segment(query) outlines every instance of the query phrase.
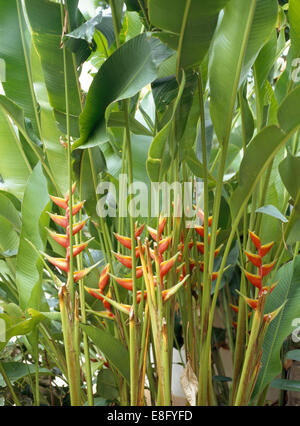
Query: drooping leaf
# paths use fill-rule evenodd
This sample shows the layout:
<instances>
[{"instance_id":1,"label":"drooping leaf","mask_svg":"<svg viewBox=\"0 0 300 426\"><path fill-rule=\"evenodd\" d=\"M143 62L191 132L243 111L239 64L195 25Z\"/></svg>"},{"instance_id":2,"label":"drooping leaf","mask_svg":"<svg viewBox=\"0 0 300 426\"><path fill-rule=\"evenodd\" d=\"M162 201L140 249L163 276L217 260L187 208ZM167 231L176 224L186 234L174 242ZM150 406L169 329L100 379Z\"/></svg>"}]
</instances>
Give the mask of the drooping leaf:
<instances>
[{"instance_id":1,"label":"drooping leaf","mask_svg":"<svg viewBox=\"0 0 300 426\"><path fill-rule=\"evenodd\" d=\"M0 144L0 173L4 182L1 185L2 189L9 191L18 197L22 197L26 184L28 178L31 172L31 166L27 158L21 143L15 130L7 114L3 110L0 106L0 125L1 129Z\"/></svg>"},{"instance_id":2,"label":"drooping leaf","mask_svg":"<svg viewBox=\"0 0 300 426\"><path fill-rule=\"evenodd\" d=\"M111 103L134 96L137 93L145 86L153 81L156 77L156 69L152 59L151 46L144 34L130 40L114 52L102 66L96 75L90 88L87 97L85 107L80 117L80 138L73 144L74 148L85 148L98 145L102 142L107 141L105 113L107 108Z\"/></svg>"},{"instance_id":3,"label":"drooping leaf","mask_svg":"<svg viewBox=\"0 0 300 426\"><path fill-rule=\"evenodd\" d=\"M280 220L281 222L286 223L289 221L286 218L275 206L271 205L267 205L262 207L261 207L256 210L256 213L262 213Z\"/></svg>"},{"instance_id":4,"label":"drooping leaf","mask_svg":"<svg viewBox=\"0 0 300 426\"><path fill-rule=\"evenodd\" d=\"M22 362L2 362L2 366L4 369L9 379L12 384L17 381L29 375L34 375L36 371L36 366L33 364L26 364ZM49 375L53 374L50 370L45 368L39 367L39 375ZM6 384L4 380L0 375L0 387L4 387L7 385Z\"/></svg>"},{"instance_id":5,"label":"drooping leaf","mask_svg":"<svg viewBox=\"0 0 300 426\"><path fill-rule=\"evenodd\" d=\"M6 218L2 217L0 217L0 254L5 257L15 256L17 253L19 242L19 238L17 233L13 226Z\"/></svg>"},{"instance_id":6,"label":"drooping leaf","mask_svg":"<svg viewBox=\"0 0 300 426\"><path fill-rule=\"evenodd\" d=\"M276 154L285 143L289 140L293 133L300 128L300 118L295 115L294 110L300 108L300 89L296 88L287 96L278 109L278 120L281 128L274 126L269 126L265 128L251 141L246 150L245 155L242 161L239 173L239 184L231 197L230 201L232 217L236 217L250 197L260 178Z\"/></svg>"},{"instance_id":7,"label":"drooping leaf","mask_svg":"<svg viewBox=\"0 0 300 426\"><path fill-rule=\"evenodd\" d=\"M255 390L255 395L259 395L263 390L277 375L281 370L280 350L284 341L293 330L293 320L300 317L300 258L298 255L294 260L282 266L279 270L274 280L280 280L275 289L267 298L265 309L265 313L272 312L285 302L286 304L278 315L271 323L266 334L263 345L262 364Z\"/></svg>"},{"instance_id":8,"label":"drooping leaf","mask_svg":"<svg viewBox=\"0 0 300 426\"><path fill-rule=\"evenodd\" d=\"M300 14L300 3L296 0L290 0L289 3L289 10L288 14L289 14L290 29L291 45L291 49L293 57L294 58L298 58L300 53L300 30L299 26Z\"/></svg>"},{"instance_id":9,"label":"drooping leaf","mask_svg":"<svg viewBox=\"0 0 300 426\"><path fill-rule=\"evenodd\" d=\"M300 189L300 157L293 156L288 151L286 158L280 163L279 168L279 172L282 180L285 186L289 193L293 198L295 200Z\"/></svg>"},{"instance_id":10,"label":"drooping leaf","mask_svg":"<svg viewBox=\"0 0 300 426\"><path fill-rule=\"evenodd\" d=\"M38 134L38 107L33 88L31 79L30 56L30 37L24 17L22 3L18 0L12 0L11 2L0 2L0 36L1 40L0 51L0 56L5 62L6 74L6 78L3 84L5 94L21 108L24 112L25 116L29 118L33 124L34 131Z\"/></svg>"},{"instance_id":11,"label":"drooping leaf","mask_svg":"<svg viewBox=\"0 0 300 426\"><path fill-rule=\"evenodd\" d=\"M47 0L25 0L26 9L32 31L32 36L34 44L40 58L50 103L53 109L58 127L64 133L66 133L66 102L65 91L64 70L63 51L60 46L63 29L62 23L65 19L61 15L61 9L60 4ZM67 51L66 58L67 58L66 65L68 78L67 79L67 86L69 94L69 104L71 135L76 138L79 134L78 125L78 118L81 111L81 102L78 85L77 77L72 54Z\"/></svg>"},{"instance_id":12,"label":"drooping leaf","mask_svg":"<svg viewBox=\"0 0 300 426\"><path fill-rule=\"evenodd\" d=\"M38 250L44 250L44 246L46 241L46 233L45 226L49 223L49 218L46 211L49 206L49 199L47 183L42 171L41 165L39 163L33 171L28 181L24 196L22 207L22 227L20 240L20 244L17 257L17 262L16 277L19 294L20 305L22 309L32 307L39 310L41 297L41 278L43 265L37 254L32 248L26 239L32 242Z\"/></svg>"},{"instance_id":13,"label":"drooping leaf","mask_svg":"<svg viewBox=\"0 0 300 426\"><path fill-rule=\"evenodd\" d=\"M98 348L105 356L108 360L120 373L127 381L129 384L129 356L128 352L122 344L121 342L116 339L111 335L107 333L102 330L92 326L81 324L81 327L83 330Z\"/></svg>"},{"instance_id":14,"label":"drooping leaf","mask_svg":"<svg viewBox=\"0 0 300 426\"><path fill-rule=\"evenodd\" d=\"M209 48L217 24L219 11L228 3L228 0L206 0L202 1L192 0L167 0L163 1L157 0L149 0L149 13L151 24L165 31L155 34L170 47L174 49L178 49L179 68L186 68L194 66L200 63L204 58Z\"/></svg>"},{"instance_id":15,"label":"drooping leaf","mask_svg":"<svg viewBox=\"0 0 300 426\"><path fill-rule=\"evenodd\" d=\"M276 379L272 381L270 387L272 388L276 388L282 390L291 391L296 392L294 391L300 392L300 381L284 379Z\"/></svg>"},{"instance_id":16,"label":"drooping leaf","mask_svg":"<svg viewBox=\"0 0 300 426\"><path fill-rule=\"evenodd\" d=\"M229 137L231 126L231 122L238 88L244 81L260 50L267 40L276 24L278 4L276 0L246 0L242 2L239 0L231 0L225 9L223 18L217 30L212 48L209 69L210 88L211 98L211 115L215 128L218 139L221 144Z\"/></svg>"}]
</instances>

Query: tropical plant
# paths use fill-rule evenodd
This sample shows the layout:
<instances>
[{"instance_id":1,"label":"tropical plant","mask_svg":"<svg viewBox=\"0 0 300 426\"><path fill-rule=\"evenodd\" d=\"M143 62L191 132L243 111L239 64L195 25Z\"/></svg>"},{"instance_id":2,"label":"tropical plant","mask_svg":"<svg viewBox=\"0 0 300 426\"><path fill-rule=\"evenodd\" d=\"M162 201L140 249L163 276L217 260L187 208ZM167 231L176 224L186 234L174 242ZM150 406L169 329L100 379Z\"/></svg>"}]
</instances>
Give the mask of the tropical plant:
<instances>
[{"instance_id":1,"label":"tropical plant","mask_svg":"<svg viewBox=\"0 0 300 426\"><path fill-rule=\"evenodd\" d=\"M299 360L297 328L300 315L300 115L300 1L254 0L84 0L0 0L0 73L3 89L0 96L0 376L1 400L4 405L172 405L173 348L178 349L184 370L181 380L188 405L268 405L268 387L280 388L279 404L284 405L286 391L299 389L299 382L288 380L288 359ZM224 368L224 347L231 352L232 372Z\"/></svg>"}]
</instances>

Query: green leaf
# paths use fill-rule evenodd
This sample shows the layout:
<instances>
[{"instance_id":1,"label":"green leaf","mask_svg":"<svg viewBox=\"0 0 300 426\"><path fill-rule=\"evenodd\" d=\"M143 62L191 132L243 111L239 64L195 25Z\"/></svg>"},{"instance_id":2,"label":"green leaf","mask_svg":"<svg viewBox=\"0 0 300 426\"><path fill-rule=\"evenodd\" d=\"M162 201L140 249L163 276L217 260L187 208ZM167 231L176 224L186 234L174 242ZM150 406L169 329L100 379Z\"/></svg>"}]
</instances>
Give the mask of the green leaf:
<instances>
[{"instance_id":1,"label":"green leaf","mask_svg":"<svg viewBox=\"0 0 300 426\"><path fill-rule=\"evenodd\" d=\"M85 107L80 117L80 137L73 145L74 149L94 146L107 141L105 113L108 106L117 101L131 97L156 78L156 69L152 57L151 46L147 39L145 33L132 39L124 44L112 54L102 66L96 75L90 88L87 97Z\"/></svg>"},{"instance_id":2,"label":"green leaf","mask_svg":"<svg viewBox=\"0 0 300 426\"><path fill-rule=\"evenodd\" d=\"M271 388L276 388L281 390L290 391L296 391L300 392L300 381L291 380L283 379L276 379L272 381L270 385Z\"/></svg>"},{"instance_id":3,"label":"green leaf","mask_svg":"<svg viewBox=\"0 0 300 426\"><path fill-rule=\"evenodd\" d=\"M40 59L33 45L31 53L31 57L32 71L36 96L40 106L40 116L42 131L42 138L50 168L54 177L55 175L55 182L63 195L68 190L68 180L66 177L68 172L67 167L67 151L60 142L61 133L57 127L51 106L49 102L46 85L44 79Z\"/></svg>"},{"instance_id":4,"label":"green leaf","mask_svg":"<svg viewBox=\"0 0 300 426\"><path fill-rule=\"evenodd\" d=\"M129 356L128 352L118 339L116 339L111 335L98 328L82 324L80 325L83 330L97 347L101 350L110 363L114 366L127 381L129 383L130 372L129 371Z\"/></svg>"},{"instance_id":5,"label":"green leaf","mask_svg":"<svg viewBox=\"0 0 300 426\"><path fill-rule=\"evenodd\" d=\"M28 376L30 373L30 375L34 375L36 371L36 366L33 364L26 364L22 362L2 362L2 366L4 369L9 379L12 384L17 381ZM48 369L39 367L39 375L52 375L53 373ZM6 384L3 378L0 375L0 387L6 387Z\"/></svg>"},{"instance_id":6,"label":"green leaf","mask_svg":"<svg viewBox=\"0 0 300 426\"><path fill-rule=\"evenodd\" d=\"M39 163L33 171L28 181L24 196L22 207L22 227L19 250L17 257L17 263L16 278L19 291L20 307L23 309L32 307L38 310L41 298L41 282L43 265L37 254L26 240L27 239L33 243L37 249L44 250L44 246L46 241L46 233L45 226L49 223L49 218L46 211L49 206L49 199L47 183L42 171L41 165Z\"/></svg>"},{"instance_id":7,"label":"green leaf","mask_svg":"<svg viewBox=\"0 0 300 426\"><path fill-rule=\"evenodd\" d=\"M232 217L237 217L242 210L244 206L248 201L256 186L259 180L276 154L280 149L300 127L300 118L298 114L298 122L294 114L288 115L284 111L291 111L294 109L298 110L300 107L300 88L298 87L287 96L278 109L278 120L282 130L276 126L269 126L263 129L248 145L240 167L239 176L239 183L237 188L233 193L231 197L230 202Z\"/></svg>"},{"instance_id":8,"label":"green leaf","mask_svg":"<svg viewBox=\"0 0 300 426\"><path fill-rule=\"evenodd\" d=\"M30 37L25 20L23 15L22 4L19 0L12 0L9 2L0 2L0 36L1 40L0 51L0 57L5 61L6 69L6 81L3 82L3 87L7 96L16 103L24 112L25 116L29 118L33 124L34 131L38 134L38 128L37 123L38 117L37 106L31 78L30 59Z\"/></svg>"},{"instance_id":9,"label":"green leaf","mask_svg":"<svg viewBox=\"0 0 300 426\"><path fill-rule=\"evenodd\" d=\"M28 334L32 332L38 323L44 320L44 316L39 313L34 313L31 318L22 320L24 321L15 322L15 318L11 317L6 314L0 314L0 319L5 321L6 325L5 336L5 341L0 341L0 352L12 337Z\"/></svg>"},{"instance_id":10,"label":"green leaf","mask_svg":"<svg viewBox=\"0 0 300 426\"><path fill-rule=\"evenodd\" d=\"M201 2L197 0L163 0L149 0L149 15L151 23L155 26L164 30L164 32L155 34L170 47L174 49L178 49L178 68L186 68L194 66L200 63L204 58L209 48L217 24L219 11L228 3L228 0L202 0Z\"/></svg>"},{"instance_id":11,"label":"green leaf","mask_svg":"<svg viewBox=\"0 0 300 426\"><path fill-rule=\"evenodd\" d=\"M262 207L261 207L256 210L256 213L263 213L267 215L271 216L280 220L281 222L286 223L289 221L286 218L275 206L271 205L267 205Z\"/></svg>"},{"instance_id":12,"label":"green leaf","mask_svg":"<svg viewBox=\"0 0 300 426\"><path fill-rule=\"evenodd\" d=\"M97 392L100 396L106 400L108 400L112 401L117 399L119 395L119 390L117 386L115 378L113 372L109 369L102 369L99 373L97 377Z\"/></svg>"},{"instance_id":13,"label":"green leaf","mask_svg":"<svg viewBox=\"0 0 300 426\"><path fill-rule=\"evenodd\" d=\"M274 290L267 298L265 309L266 313L272 312L284 303L285 305L278 315L270 324L263 343L262 364L255 390L255 395L259 395L263 390L281 371L281 366L280 353L283 342L293 331L293 320L300 317L300 256L297 256L294 260L282 266L279 270L275 278L279 282Z\"/></svg>"},{"instance_id":14,"label":"green leaf","mask_svg":"<svg viewBox=\"0 0 300 426\"><path fill-rule=\"evenodd\" d=\"M289 14L290 31L291 43L291 47L293 58L298 58L300 54L300 29L299 25L300 19L300 4L298 0L289 0L289 9L288 16Z\"/></svg>"},{"instance_id":15,"label":"green leaf","mask_svg":"<svg viewBox=\"0 0 300 426\"><path fill-rule=\"evenodd\" d=\"M45 0L25 0L27 14L32 31L32 38L36 49L40 58L50 103L53 109L58 127L62 132L66 134L66 108L65 89L64 72L63 51L60 47L62 32L63 30L60 4ZM69 97L69 105L71 134L74 138L79 136L78 122L78 118L81 111L81 102L77 78L77 73L72 54L67 52L67 78Z\"/></svg>"},{"instance_id":16,"label":"green leaf","mask_svg":"<svg viewBox=\"0 0 300 426\"><path fill-rule=\"evenodd\" d=\"M0 105L0 126L1 130L0 141L0 173L4 182L1 185L2 189L9 191L18 197L22 197L23 195L27 180L31 172L31 167L25 153L17 134L9 118Z\"/></svg>"},{"instance_id":17,"label":"green leaf","mask_svg":"<svg viewBox=\"0 0 300 426\"><path fill-rule=\"evenodd\" d=\"M297 350L292 350L287 352L285 355L285 359L290 359L296 361L300 361L300 349L295 349Z\"/></svg>"},{"instance_id":18,"label":"green leaf","mask_svg":"<svg viewBox=\"0 0 300 426\"><path fill-rule=\"evenodd\" d=\"M152 136L152 133L144 126L137 120L134 117L130 116L129 119L129 126L132 133L139 135ZM125 113L121 111L119 112L114 112L110 113L109 118L107 124L108 127L124 127L126 126L126 122L124 114Z\"/></svg>"},{"instance_id":19,"label":"green leaf","mask_svg":"<svg viewBox=\"0 0 300 426\"><path fill-rule=\"evenodd\" d=\"M186 153L186 156L184 153L183 156L184 160L186 161L190 169L195 176L202 178L204 177L204 171L202 163L200 162L196 156L197 155L192 156L191 154ZM211 176L208 172L208 179L212 181L212 182L216 182L213 176Z\"/></svg>"},{"instance_id":20,"label":"green leaf","mask_svg":"<svg viewBox=\"0 0 300 426\"><path fill-rule=\"evenodd\" d=\"M234 109L237 91L240 85L244 81L260 50L267 40L276 24L278 4L276 0L245 0L242 2L239 0L231 0L225 9L223 18L217 30L211 52L209 71L211 102L211 116L219 142L222 143L228 139L230 133L232 117Z\"/></svg>"},{"instance_id":21,"label":"green leaf","mask_svg":"<svg viewBox=\"0 0 300 426\"><path fill-rule=\"evenodd\" d=\"M77 28L64 36L66 37L85 40L89 43L91 43L93 39L94 34L97 27L101 22L102 20L102 12L101 12L91 19L87 21Z\"/></svg>"},{"instance_id":22,"label":"green leaf","mask_svg":"<svg viewBox=\"0 0 300 426\"><path fill-rule=\"evenodd\" d=\"M3 217L0 217L0 254L5 257L15 256L17 253L19 243L19 239L18 235L13 226L8 220Z\"/></svg>"},{"instance_id":23,"label":"green leaf","mask_svg":"<svg viewBox=\"0 0 300 426\"><path fill-rule=\"evenodd\" d=\"M9 221L11 225L12 225L14 229L19 231L21 227L21 222L19 213L12 202L9 197L6 196L5 193L0 193L0 218L2 217Z\"/></svg>"},{"instance_id":24,"label":"green leaf","mask_svg":"<svg viewBox=\"0 0 300 426\"><path fill-rule=\"evenodd\" d=\"M279 168L279 172L284 185L289 193L293 198L295 200L300 189L300 156L296 157L287 152L286 158L280 163Z\"/></svg>"}]
</instances>

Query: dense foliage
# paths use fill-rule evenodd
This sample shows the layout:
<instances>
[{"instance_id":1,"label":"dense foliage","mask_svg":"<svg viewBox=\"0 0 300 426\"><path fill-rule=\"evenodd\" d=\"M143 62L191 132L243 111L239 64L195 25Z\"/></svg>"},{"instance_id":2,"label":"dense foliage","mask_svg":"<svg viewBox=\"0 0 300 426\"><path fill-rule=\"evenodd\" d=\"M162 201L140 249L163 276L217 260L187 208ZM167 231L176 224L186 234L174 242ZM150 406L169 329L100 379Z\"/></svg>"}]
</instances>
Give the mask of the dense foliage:
<instances>
[{"instance_id":1,"label":"dense foliage","mask_svg":"<svg viewBox=\"0 0 300 426\"><path fill-rule=\"evenodd\" d=\"M179 351L184 370L181 381L188 405L267 405L269 386L281 389L278 404L285 404L286 390L300 390L300 382L289 380L290 360L299 360L300 288L300 4L298 0L98 0L0 0L0 73L2 84L0 105L0 400L3 405L172 405L173 347ZM174 185L172 191L159 197L155 215L151 209L154 202L153 183ZM224 368L224 351L228 352L232 368ZM137 184L132 194L126 185ZM185 208L189 194L191 203Z\"/></svg>"}]
</instances>

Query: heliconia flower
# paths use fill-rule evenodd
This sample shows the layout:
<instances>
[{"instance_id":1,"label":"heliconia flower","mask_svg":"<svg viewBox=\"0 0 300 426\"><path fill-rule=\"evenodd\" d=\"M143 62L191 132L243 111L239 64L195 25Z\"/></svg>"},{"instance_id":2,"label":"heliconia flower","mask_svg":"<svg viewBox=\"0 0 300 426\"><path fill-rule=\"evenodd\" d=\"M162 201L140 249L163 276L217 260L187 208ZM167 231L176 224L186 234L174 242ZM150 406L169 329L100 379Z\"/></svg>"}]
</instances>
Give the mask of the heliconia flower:
<instances>
[{"instance_id":1,"label":"heliconia flower","mask_svg":"<svg viewBox=\"0 0 300 426\"><path fill-rule=\"evenodd\" d=\"M86 276L94 267L94 264L92 267L86 268L82 270L75 272L74 271L73 278L75 283L77 282Z\"/></svg>"},{"instance_id":2,"label":"heliconia flower","mask_svg":"<svg viewBox=\"0 0 300 426\"><path fill-rule=\"evenodd\" d=\"M107 284L108 284L109 278L109 274L110 266L111 265L107 264L102 271L100 275L98 287L99 287L99 289L103 291Z\"/></svg>"},{"instance_id":3,"label":"heliconia flower","mask_svg":"<svg viewBox=\"0 0 300 426\"><path fill-rule=\"evenodd\" d=\"M196 265L196 264L195 260L191 259L189 259L189 269L191 274L193 270ZM184 277L186 274L186 266L187 265L183 264L183 270L182 272Z\"/></svg>"},{"instance_id":4,"label":"heliconia flower","mask_svg":"<svg viewBox=\"0 0 300 426\"><path fill-rule=\"evenodd\" d=\"M170 244L172 237L170 236L168 237L167 237L159 241L159 254L163 254L166 251Z\"/></svg>"},{"instance_id":5,"label":"heliconia flower","mask_svg":"<svg viewBox=\"0 0 300 426\"><path fill-rule=\"evenodd\" d=\"M111 312L111 305L103 296L103 290L93 289L94 288L89 288L85 286L85 290L91 295L95 298L102 301L106 310L106 311ZM108 291L107 296L110 297L110 292L109 293Z\"/></svg>"},{"instance_id":6,"label":"heliconia flower","mask_svg":"<svg viewBox=\"0 0 300 426\"><path fill-rule=\"evenodd\" d=\"M73 225L73 230L72 234L73 236L77 234L77 233L81 231L82 227L83 228L87 221L87 219L84 220Z\"/></svg>"},{"instance_id":7,"label":"heliconia flower","mask_svg":"<svg viewBox=\"0 0 300 426\"><path fill-rule=\"evenodd\" d=\"M195 230L200 236L204 238L204 226L202 226L198 225L200 226L195 226Z\"/></svg>"},{"instance_id":8,"label":"heliconia flower","mask_svg":"<svg viewBox=\"0 0 300 426\"><path fill-rule=\"evenodd\" d=\"M132 269L132 257L130 256L123 255L116 253L112 251L113 254L121 264L127 267L127 268Z\"/></svg>"},{"instance_id":9,"label":"heliconia flower","mask_svg":"<svg viewBox=\"0 0 300 426\"><path fill-rule=\"evenodd\" d=\"M159 221L158 227L159 237L158 239L160 240L165 226L166 224L166 217L164 216L160 216ZM157 242L157 230L152 228L148 226L147 227L148 231L152 238Z\"/></svg>"},{"instance_id":10,"label":"heliconia flower","mask_svg":"<svg viewBox=\"0 0 300 426\"><path fill-rule=\"evenodd\" d=\"M281 306L272 312L264 315L263 320L265 322L269 322L273 321L280 312L285 305L286 303L285 301Z\"/></svg>"},{"instance_id":11,"label":"heliconia flower","mask_svg":"<svg viewBox=\"0 0 300 426\"><path fill-rule=\"evenodd\" d=\"M141 303L140 302L142 298L142 291L137 291L137 303ZM148 299L147 298L147 292L145 289L143 296L144 300Z\"/></svg>"},{"instance_id":12,"label":"heliconia flower","mask_svg":"<svg viewBox=\"0 0 300 426\"><path fill-rule=\"evenodd\" d=\"M76 181L72 186L72 195L74 195L76 187ZM67 191L65 195L65 199L67 203L69 200L69 191Z\"/></svg>"},{"instance_id":13,"label":"heliconia flower","mask_svg":"<svg viewBox=\"0 0 300 426\"><path fill-rule=\"evenodd\" d=\"M262 293L263 289L263 278L270 273L276 264L276 260L270 263L266 264L262 264L262 259L270 250L273 246L274 242L269 243L262 246L260 238L253 232L249 231L249 235L257 250L259 254L255 254L245 251L246 256L247 256L251 263L259 269L258 274L253 274L243 269L244 272L247 278L253 285L259 289L259 297Z\"/></svg>"},{"instance_id":14,"label":"heliconia flower","mask_svg":"<svg viewBox=\"0 0 300 426\"><path fill-rule=\"evenodd\" d=\"M144 226L144 224L139 227L137 225L137 221L135 224L135 239L136 239L140 236L144 229L145 224Z\"/></svg>"},{"instance_id":15,"label":"heliconia flower","mask_svg":"<svg viewBox=\"0 0 300 426\"><path fill-rule=\"evenodd\" d=\"M69 224L68 219L66 216L62 216L55 214L49 213L48 211L48 213L50 217L54 222L60 226L64 227L62 228L67 228L68 224Z\"/></svg>"},{"instance_id":16,"label":"heliconia flower","mask_svg":"<svg viewBox=\"0 0 300 426\"><path fill-rule=\"evenodd\" d=\"M249 306L254 310L257 308L258 304L258 300L256 299L252 299L245 296L243 296L244 299Z\"/></svg>"},{"instance_id":17,"label":"heliconia flower","mask_svg":"<svg viewBox=\"0 0 300 426\"><path fill-rule=\"evenodd\" d=\"M131 238L129 237L122 236L116 233L114 233L114 235L119 242L125 247L131 250Z\"/></svg>"},{"instance_id":18,"label":"heliconia flower","mask_svg":"<svg viewBox=\"0 0 300 426\"><path fill-rule=\"evenodd\" d=\"M138 266L137 268L136 266L136 278L138 279L142 277L143 275L143 268L142 266Z\"/></svg>"},{"instance_id":19,"label":"heliconia flower","mask_svg":"<svg viewBox=\"0 0 300 426\"><path fill-rule=\"evenodd\" d=\"M261 246L261 242L260 238L254 233L255 232L249 231L249 234L252 241L257 249L259 250Z\"/></svg>"},{"instance_id":20,"label":"heliconia flower","mask_svg":"<svg viewBox=\"0 0 300 426\"><path fill-rule=\"evenodd\" d=\"M276 260L274 260L274 261L268 264L266 264L262 265L262 277L264 277L269 274L274 267L276 263Z\"/></svg>"},{"instance_id":21,"label":"heliconia flower","mask_svg":"<svg viewBox=\"0 0 300 426\"><path fill-rule=\"evenodd\" d=\"M89 241L76 245L73 246L73 257L77 256L79 254L84 250L86 249L89 243ZM68 257L70 257L70 250L68 247L67 256Z\"/></svg>"},{"instance_id":22,"label":"heliconia flower","mask_svg":"<svg viewBox=\"0 0 300 426\"><path fill-rule=\"evenodd\" d=\"M245 251L245 253L251 263L257 267L261 267L262 263L262 261L261 256Z\"/></svg>"},{"instance_id":23,"label":"heliconia flower","mask_svg":"<svg viewBox=\"0 0 300 426\"><path fill-rule=\"evenodd\" d=\"M47 255L45 255L46 259L55 266L62 271L67 272L69 272L69 264L67 260L63 258L57 258L51 257Z\"/></svg>"},{"instance_id":24,"label":"heliconia flower","mask_svg":"<svg viewBox=\"0 0 300 426\"><path fill-rule=\"evenodd\" d=\"M155 242L157 242L157 231L154 229L148 226L147 225L147 229L149 233Z\"/></svg>"},{"instance_id":25,"label":"heliconia flower","mask_svg":"<svg viewBox=\"0 0 300 426\"><path fill-rule=\"evenodd\" d=\"M243 270L247 278L253 285L259 289L263 288L262 287L262 279L260 275L256 275L249 272L244 269Z\"/></svg>"},{"instance_id":26,"label":"heliconia flower","mask_svg":"<svg viewBox=\"0 0 300 426\"><path fill-rule=\"evenodd\" d=\"M204 222L204 212L200 207L197 212L197 215L200 219L203 224ZM208 219L208 226L211 227L213 218L213 216L209 216ZM196 209L196 206L194 206L194 209Z\"/></svg>"},{"instance_id":27,"label":"heliconia flower","mask_svg":"<svg viewBox=\"0 0 300 426\"><path fill-rule=\"evenodd\" d=\"M178 256L178 254L176 254L176 255L169 259L165 261L160 264L160 271L161 279L165 276L174 265Z\"/></svg>"},{"instance_id":28,"label":"heliconia flower","mask_svg":"<svg viewBox=\"0 0 300 426\"><path fill-rule=\"evenodd\" d=\"M238 313L239 311L239 307L235 305L231 304L230 305L231 309L235 312ZM248 318L250 318L252 314L252 311L248 313Z\"/></svg>"},{"instance_id":29,"label":"heliconia flower","mask_svg":"<svg viewBox=\"0 0 300 426\"><path fill-rule=\"evenodd\" d=\"M78 203L72 207L72 215L75 216L81 209L85 203L85 201L82 201Z\"/></svg>"},{"instance_id":30,"label":"heliconia flower","mask_svg":"<svg viewBox=\"0 0 300 426\"><path fill-rule=\"evenodd\" d=\"M189 277L189 275L187 275L184 279L172 287L166 290L163 290L162 292L162 296L164 303L168 301L171 297L175 295L177 292L185 283Z\"/></svg>"},{"instance_id":31,"label":"heliconia flower","mask_svg":"<svg viewBox=\"0 0 300 426\"><path fill-rule=\"evenodd\" d=\"M218 277L218 272L213 272L212 275L212 281L215 281Z\"/></svg>"},{"instance_id":32,"label":"heliconia flower","mask_svg":"<svg viewBox=\"0 0 300 426\"><path fill-rule=\"evenodd\" d=\"M69 237L67 235L61 234L56 233L48 229L47 230L50 235L57 243L66 248L69 246Z\"/></svg>"},{"instance_id":33,"label":"heliconia flower","mask_svg":"<svg viewBox=\"0 0 300 426\"><path fill-rule=\"evenodd\" d=\"M58 206L65 210L68 208L68 201L67 203L66 199L57 197L50 195L51 200Z\"/></svg>"},{"instance_id":34,"label":"heliconia flower","mask_svg":"<svg viewBox=\"0 0 300 426\"><path fill-rule=\"evenodd\" d=\"M112 278L114 278L117 283L121 286L127 290L132 291L133 289L133 282L132 278L120 278L115 276L111 274L110 274Z\"/></svg>"},{"instance_id":35,"label":"heliconia flower","mask_svg":"<svg viewBox=\"0 0 300 426\"><path fill-rule=\"evenodd\" d=\"M205 247L203 242L196 242L197 250L203 254L204 254L205 250ZM218 247L215 251L214 257L217 257L220 252L220 251L222 247L222 245Z\"/></svg>"},{"instance_id":36,"label":"heliconia flower","mask_svg":"<svg viewBox=\"0 0 300 426\"><path fill-rule=\"evenodd\" d=\"M270 251L274 244L274 242L271 242L262 246L260 238L254 233L250 231L249 232L250 237L258 251L259 256L262 257L263 257Z\"/></svg>"},{"instance_id":37,"label":"heliconia flower","mask_svg":"<svg viewBox=\"0 0 300 426\"><path fill-rule=\"evenodd\" d=\"M163 232L164 228L166 224L166 217L164 216L160 216L159 220L159 224L158 228L159 232L159 239L160 239Z\"/></svg>"},{"instance_id":38,"label":"heliconia flower","mask_svg":"<svg viewBox=\"0 0 300 426\"><path fill-rule=\"evenodd\" d=\"M101 294L94 289L93 289L86 287L85 286L86 291L91 295L97 299L101 300L102 302L104 299Z\"/></svg>"},{"instance_id":39,"label":"heliconia flower","mask_svg":"<svg viewBox=\"0 0 300 426\"><path fill-rule=\"evenodd\" d=\"M264 257L271 249L274 245L274 241L272 242L271 242L260 247L259 253L261 257Z\"/></svg>"},{"instance_id":40,"label":"heliconia flower","mask_svg":"<svg viewBox=\"0 0 300 426\"><path fill-rule=\"evenodd\" d=\"M269 286L266 286L262 287L262 291L268 294L271 294L273 290L274 290L277 285L279 281L276 281L276 282Z\"/></svg>"},{"instance_id":41,"label":"heliconia flower","mask_svg":"<svg viewBox=\"0 0 300 426\"><path fill-rule=\"evenodd\" d=\"M231 304L230 305L231 309L235 312L238 313L239 309L239 307L235 305Z\"/></svg>"}]
</instances>

